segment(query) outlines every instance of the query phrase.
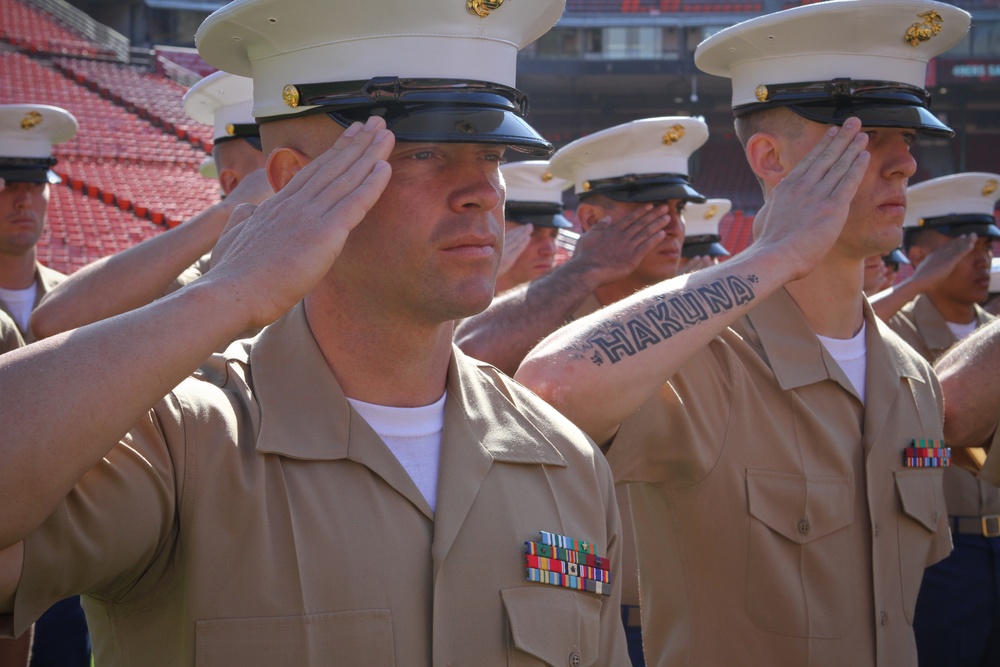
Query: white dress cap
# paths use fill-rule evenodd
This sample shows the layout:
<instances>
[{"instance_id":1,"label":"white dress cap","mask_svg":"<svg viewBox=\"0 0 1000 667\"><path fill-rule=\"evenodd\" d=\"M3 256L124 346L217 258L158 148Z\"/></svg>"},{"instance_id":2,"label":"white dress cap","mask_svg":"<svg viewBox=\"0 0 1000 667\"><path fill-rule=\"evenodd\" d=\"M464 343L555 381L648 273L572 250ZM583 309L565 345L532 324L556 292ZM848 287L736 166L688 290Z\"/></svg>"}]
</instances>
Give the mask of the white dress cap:
<instances>
[{"instance_id":1,"label":"white dress cap","mask_svg":"<svg viewBox=\"0 0 1000 667\"><path fill-rule=\"evenodd\" d=\"M53 155L53 145L72 139L78 130L78 123L74 116L65 110L54 106L30 104L0 105L0 177L11 182L30 182L35 183L56 182L60 179L48 169L57 162Z\"/></svg>"},{"instance_id":2,"label":"white dress cap","mask_svg":"<svg viewBox=\"0 0 1000 667\"><path fill-rule=\"evenodd\" d=\"M719 198L712 198L703 203L689 203L685 205L682 215L684 222L686 236L717 235L719 231L719 224L722 219L732 208L732 203L729 199Z\"/></svg>"},{"instance_id":3,"label":"white dress cap","mask_svg":"<svg viewBox=\"0 0 1000 667\"><path fill-rule=\"evenodd\" d=\"M196 43L204 60L220 69L254 79L254 115L259 119L308 110L308 105L291 108L282 97L286 85L369 80L374 77L422 78L483 81L514 86L517 51L547 32L561 16L566 0L335 0L235 0L209 16L196 33Z\"/></svg>"},{"instance_id":4,"label":"white dress cap","mask_svg":"<svg viewBox=\"0 0 1000 667\"><path fill-rule=\"evenodd\" d=\"M1000 232L995 223L996 202L1000 199L1000 174L981 172L967 172L933 179L911 186L907 190L907 209L903 227L907 229L932 228L942 233L953 235L973 232L983 236L1000 237Z\"/></svg>"},{"instance_id":5,"label":"white dress cap","mask_svg":"<svg viewBox=\"0 0 1000 667\"><path fill-rule=\"evenodd\" d=\"M500 170L504 177L506 188L506 202L546 203L562 205L562 192L572 185L571 181L556 177L552 173L548 161L534 160L507 163L501 166Z\"/></svg>"},{"instance_id":6,"label":"white dress cap","mask_svg":"<svg viewBox=\"0 0 1000 667\"><path fill-rule=\"evenodd\" d=\"M780 105L802 112L795 104L837 104L843 113L834 113L827 109L816 110L814 120L839 124L849 115L858 115L867 126L913 127L950 134L950 130L928 112L910 111L903 120L891 115L875 115L870 122L858 112L874 105L875 109L894 108L898 117L901 107L927 108L924 88L927 62L962 41L972 21L969 13L952 5L928 0L831 0L799 6L742 22L712 35L697 47L694 60L698 68L707 73L732 79L732 106L738 110ZM816 87L807 90L795 89L792 84L832 82L839 79L853 82L831 90L838 96L819 95ZM913 88L909 101L900 98L898 92L887 94L861 82L875 82ZM895 120L895 124L875 125L878 120Z\"/></svg>"},{"instance_id":7,"label":"white dress cap","mask_svg":"<svg viewBox=\"0 0 1000 667\"><path fill-rule=\"evenodd\" d=\"M682 255L686 257L706 255L713 256L723 256L731 254L720 244L719 224L724 217L732 208L732 203L729 199L721 198L713 198L701 203L687 203L682 212L682 216L685 227L685 235Z\"/></svg>"},{"instance_id":8,"label":"white dress cap","mask_svg":"<svg viewBox=\"0 0 1000 667\"><path fill-rule=\"evenodd\" d=\"M673 198L700 201L706 199L690 186L688 161L691 155L708 140L708 128L704 121L689 117L659 117L633 121L597 132L572 142L557 151L550 161L552 174L573 181L575 193L583 197L595 194L602 194L621 201L659 201Z\"/></svg>"},{"instance_id":9,"label":"white dress cap","mask_svg":"<svg viewBox=\"0 0 1000 667\"><path fill-rule=\"evenodd\" d=\"M188 90L183 99L184 109L188 116L200 123L214 127L214 142L244 136L260 136L252 113L253 103L253 79L219 71L209 75L199 81Z\"/></svg>"},{"instance_id":10,"label":"white dress cap","mask_svg":"<svg viewBox=\"0 0 1000 667\"><path fill-rule=\"evenodd\" d=\"M549 161L534 160L508 163L501 166L500 170L504 178L506 187L505 218L511 221L542 227L551 227L561 229L572 229L572 223L562 215L563 206L562 193L573 184L569 180L556 177L551 173Z\"/></svg>"}]
</instances>

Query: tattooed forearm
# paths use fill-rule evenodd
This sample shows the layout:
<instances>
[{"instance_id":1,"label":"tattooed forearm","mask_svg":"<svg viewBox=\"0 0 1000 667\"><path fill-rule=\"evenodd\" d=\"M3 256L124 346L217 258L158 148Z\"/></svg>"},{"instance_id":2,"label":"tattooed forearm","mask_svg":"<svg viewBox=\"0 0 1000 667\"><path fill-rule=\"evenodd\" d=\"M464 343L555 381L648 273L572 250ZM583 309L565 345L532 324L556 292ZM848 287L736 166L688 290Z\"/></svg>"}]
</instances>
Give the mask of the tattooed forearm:
<instances>
[{"instance_id":1,"label":"tattooed forearm","mask_svg":"<svg viewBox=\"0 0 1000 667\"><path fill-rule=\"evenodd\" d=\"M645 349L716 315L751 302L755 297L752 284L757 282L757 276L751 275L744 279L736 276L728 276L708 284L674 294L655 297L656 303L642 313L626 320L606 324L587 340L593 353L588 360L599 366L606 360L614 364L626 356L632 356Z\"/></svg>"}]
</instances>

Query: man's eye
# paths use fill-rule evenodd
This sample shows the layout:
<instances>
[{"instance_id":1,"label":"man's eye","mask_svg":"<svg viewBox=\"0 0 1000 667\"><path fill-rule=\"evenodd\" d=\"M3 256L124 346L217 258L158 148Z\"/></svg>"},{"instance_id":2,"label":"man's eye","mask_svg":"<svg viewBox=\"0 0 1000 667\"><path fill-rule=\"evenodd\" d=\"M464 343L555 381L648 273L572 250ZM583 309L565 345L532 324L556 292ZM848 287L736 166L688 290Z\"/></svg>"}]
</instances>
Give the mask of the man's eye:
<instances>
[{"instance_id":1,"label":"man's eye","mask_svg":"<svg viewBox=\"0 0 1000 667\"><path fill-rule=\"evenodd\" d=\"M411 159L422 160L426 160L430 159L433 155L433 151L421 151L411 155Z\"/></svg>"}]
</instances>

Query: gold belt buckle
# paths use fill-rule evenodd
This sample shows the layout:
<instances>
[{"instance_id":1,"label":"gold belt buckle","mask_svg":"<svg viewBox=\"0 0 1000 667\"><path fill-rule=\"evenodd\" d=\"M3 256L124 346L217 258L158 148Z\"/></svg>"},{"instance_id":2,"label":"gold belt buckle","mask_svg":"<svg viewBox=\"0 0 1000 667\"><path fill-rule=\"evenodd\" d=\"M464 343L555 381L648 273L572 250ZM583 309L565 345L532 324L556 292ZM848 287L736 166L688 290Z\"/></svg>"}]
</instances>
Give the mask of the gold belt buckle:
<instances>
[{"instance_id":1,"label":"gold belt buckle","mask_svg":"<svg viewBox=\"0 0 1000 667\"><path fill-rule=\"evenodd\" d=\"M982 533L984 537L1000 537L1000 515L994 514L981 517L982 529Z\"/></svg>"}]
</instances>

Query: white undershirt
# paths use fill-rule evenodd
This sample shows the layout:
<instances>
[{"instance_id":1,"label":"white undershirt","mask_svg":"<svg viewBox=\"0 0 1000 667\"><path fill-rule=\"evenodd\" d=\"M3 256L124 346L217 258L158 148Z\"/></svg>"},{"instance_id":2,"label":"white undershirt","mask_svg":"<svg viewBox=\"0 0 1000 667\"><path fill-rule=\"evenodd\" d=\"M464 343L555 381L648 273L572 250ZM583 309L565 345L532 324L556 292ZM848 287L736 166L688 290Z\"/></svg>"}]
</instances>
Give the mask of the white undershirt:
<instances>
[{"instance_id":1,"label":"white undershirt","mask_svg":"<svg viewBox=\"0 0 1000 667\"><path fill-rule=\"evenodd\" d=\"M37 283L33 282L29 288L12 290L0 288L0 301L3 301L20 328L26 332L28 326L29 318L33 308L37 293Z\"/></svg>"},{"instance_id":2,"label":"white undershirt","mask_svg":"<svg viewBox=\"0 0 1000 667\"><path fill-rule=\"evenodd\" d=\"M952 333L959 341L964 339L973 333L978 327L978 321L974 318L972 322L966 324L962 324L950 322L946 322L947 326Z\"/></svg>"},{"instance_id":3,"label":"white undershirt","mask_svg":"<svg viewBox=\"0 0 1000 667\"><path fill-rule=\"evenodd\" d=\"M833 338L817 335L821 343L842 369L850 381L862 402L865 403L866 349L865 332L867 323L863 321L861 329L858 334L849 339L843 339Z\"/></svg>"},{"instance_id":4,"label":"white undershirt","mask_svg":"<svg viewBox=\"0 0 1000 667\"><path fill-rule=\"evenodd\" d=\"M351 405L384 441L410 476L432 509L436 510L436 500L441 441L443 429L445 403L447 391L440 399L431 405L413 408L392 407L372 404L348 398Z\"/></svg>"}]
</instances>

